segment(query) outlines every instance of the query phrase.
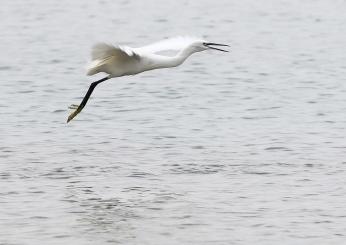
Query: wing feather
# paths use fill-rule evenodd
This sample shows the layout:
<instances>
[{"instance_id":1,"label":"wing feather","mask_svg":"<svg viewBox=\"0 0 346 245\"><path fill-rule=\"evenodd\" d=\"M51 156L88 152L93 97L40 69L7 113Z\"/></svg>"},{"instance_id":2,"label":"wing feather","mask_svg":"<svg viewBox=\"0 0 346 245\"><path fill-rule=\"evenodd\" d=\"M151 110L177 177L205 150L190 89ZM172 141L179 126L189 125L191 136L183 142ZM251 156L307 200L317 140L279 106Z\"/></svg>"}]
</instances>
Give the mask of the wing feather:
<instances>
[{"instance_id":1,"label":"wing feather","mask_svg":"<svg viewBox=\"0 0 346 245\"><path fill-rule=\"evenodd\" d=\"M112 57L116 57L120 59L125 61L126 60L135 58L138 59L139 55L135 53L133 49L129 47L125 46L114 46L109 44L103 43L99 43L93 46L91 54L92 60L101 60L106 59L112 56Z\"/></svg>"},{"instance_id":2,"label":"wing feather","mask_svg":"<svg viewBox=\"0 0 346 245\"><path fill-rule=\"evenodd\" d=\"M193 42L202 40L203 39L187 36L180 36L172 38L171 38L160 41L149 45L134 49L139 53L153 53L155 54L163 52L174 51L178 51L183 49L188 46Z\"/></svg>"},{"instance_id":3,"label":"wing feather","mask_svg":"<svg viewBox=\"0 0 346 245\"><path fill-rule=\"evenodd\" d=\"M131 48L127 46L114 46L109 44L103 43L99 43L94 45L92 49L91 56L92 61L87 67L87 75L93 75L99 72L105 72L110 74L112 69L108 64L112 64L111 66L116 66L120 67L128 63L140 60L140 56ZM115 68L113 67L113 69L117 69Z\"/></svg>"}]
</instances>

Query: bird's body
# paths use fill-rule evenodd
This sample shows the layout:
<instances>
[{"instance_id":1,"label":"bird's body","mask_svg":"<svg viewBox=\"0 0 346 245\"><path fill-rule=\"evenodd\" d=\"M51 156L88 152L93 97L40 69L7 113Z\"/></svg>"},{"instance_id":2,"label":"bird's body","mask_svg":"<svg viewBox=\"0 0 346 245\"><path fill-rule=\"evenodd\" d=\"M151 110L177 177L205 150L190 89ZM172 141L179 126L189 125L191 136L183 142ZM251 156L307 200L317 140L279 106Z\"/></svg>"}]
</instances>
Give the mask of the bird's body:
<instances>
[{"instance_id":1,"label":"bird's body","mask_svg":"<svg viewBox=\"0 0 346 245\"><path fill-rule=\"evenodd\" d=\"M214 49L226 52L228 51L213 47L211 45L222 46L229 46L224 44L209 43L204 40L188 37L179 37L165 40L153 44L138 48L133 48L126 46L115 46L104 43L100 43L93 46L91 56L92 60L87 69L87 75L94 75L101 72L107 73L108 76L91 84L87 93L83 99L82 103L78 106L72 106L72 109L76 109L69 117L67 123L71 120L83 109L95 87L100 83L111 78L129 75L134 75L149 70L179 66L181 64L190 56L194 53L209 49ZM171 52L168 56L167 52Z\"/></svg>"},{"instance_id":2,"label":"bird's body","mask_svg":"<svg viewBox=\"0 0 346 245\"><path fill-rule=\"evenodd\" d=\"M108 73L112 77L117 77L127 75L132 75L154 69L173 67L179 65L196 50L191 47L189 47L192 43L200 40L186 37L177 37L179 38L170 39L139 48L133 48L126 46L115 46L103 43L96 44L93 48L92 53L92 60L87 69L87 75L93 75L100 72ZM170 51L176 52L172 56L161 54Z\"/></svg>"}]
</instances>

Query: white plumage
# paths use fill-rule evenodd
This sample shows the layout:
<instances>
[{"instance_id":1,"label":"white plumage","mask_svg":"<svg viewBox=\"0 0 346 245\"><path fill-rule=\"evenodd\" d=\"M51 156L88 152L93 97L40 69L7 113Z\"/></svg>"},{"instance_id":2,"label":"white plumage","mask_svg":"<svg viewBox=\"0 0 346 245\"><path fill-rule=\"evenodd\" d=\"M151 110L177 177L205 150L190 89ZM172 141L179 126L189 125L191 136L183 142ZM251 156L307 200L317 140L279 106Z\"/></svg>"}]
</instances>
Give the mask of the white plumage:
<instances>
[{"instance_id":1,"label":"white plumage","mask_svg":"<svg viewBox=\"0 0 346 245\"><path fill-rule=\"evenodd\" d=\"M178 51L182 50L190 45L194 43L196 43L207 42L204 40L199 38L186 36L180 36L172 38L171 38L159 41L152 44L137 48L135 50L140 53L151 53L160 54L161 52L172 51Z\"/></svg>"},{"instance_id":2,"label":"white plumage","mask_svg":"<svg viewBox=\"0 0 346 245\"><path fill-rule=\"evenodd\" d=\"M100 72L104 72L114 77L137 74L144 71L158 68L171 67L181 64L185 59L193 53L196 52L208 49L207 47L201 44L206 42L205 40L191 37L176 37L157 42L149 45L138 48L132 48L128 46L115 46L104 43L100 43L93 46L91 56L92 60L87 69L87 75L93 75ZM184 56L182 52L178 57L179 51L186 51Z\"/></svg>"},{"instance_id":3,"label":"white plumage","mask_svg":"<svg viewBox=\"0 0 346 245\"><path fill-rule=\"evenodd\" d=\"M132 48L125 46L115 46L104 43L100 43L93 46L91 55L92 61L87 68L87 75L93 75L100 72L104 72L110 74L113 76L119 76L124 74L131 66L133 67L139 60L139 56L134 52Z\"/></svg>"}]
</instances>

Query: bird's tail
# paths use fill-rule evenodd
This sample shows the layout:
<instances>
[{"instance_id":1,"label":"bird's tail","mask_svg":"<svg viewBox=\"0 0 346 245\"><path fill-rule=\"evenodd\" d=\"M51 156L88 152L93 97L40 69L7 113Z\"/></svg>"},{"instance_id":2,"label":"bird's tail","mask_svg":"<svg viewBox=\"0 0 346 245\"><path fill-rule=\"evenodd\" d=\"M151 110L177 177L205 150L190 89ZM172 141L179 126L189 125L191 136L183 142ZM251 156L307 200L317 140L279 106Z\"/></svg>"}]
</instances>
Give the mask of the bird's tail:
<instances>
[{"instance_id":1,"label":"bird's tail","mask_svg":"<svg viewBox=\"0 0 346 245\"><path fill-rule=\"evenodd\" d=\"M105 63L106 59L95 59L97 60L93 60L87 67L87 75L90 76L96 74L100 72L100 68L104 65L105 65Z\"/></svg>"}]
</instances>

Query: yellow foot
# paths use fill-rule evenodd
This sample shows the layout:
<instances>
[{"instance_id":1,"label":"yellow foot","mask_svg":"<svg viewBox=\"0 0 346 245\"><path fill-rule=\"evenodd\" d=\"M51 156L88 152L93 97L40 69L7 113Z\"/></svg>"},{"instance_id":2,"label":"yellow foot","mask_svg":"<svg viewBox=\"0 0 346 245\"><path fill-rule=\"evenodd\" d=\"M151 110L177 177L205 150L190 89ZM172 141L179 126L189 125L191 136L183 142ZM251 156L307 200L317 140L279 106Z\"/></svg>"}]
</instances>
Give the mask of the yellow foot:
<instances>
[{"instance_id":1,"label":"yellow foot","mask_svg":"<svg viewBox=\"0 0 346 245\"><path fill-rule=\"evenodd\" d=\"M67 120L67 123L70 121L81 112L82 108L80 108L77 106L76 110L70 114ZM69 107L72 109L74 108Z\"/></svg>"}]
</instances>

